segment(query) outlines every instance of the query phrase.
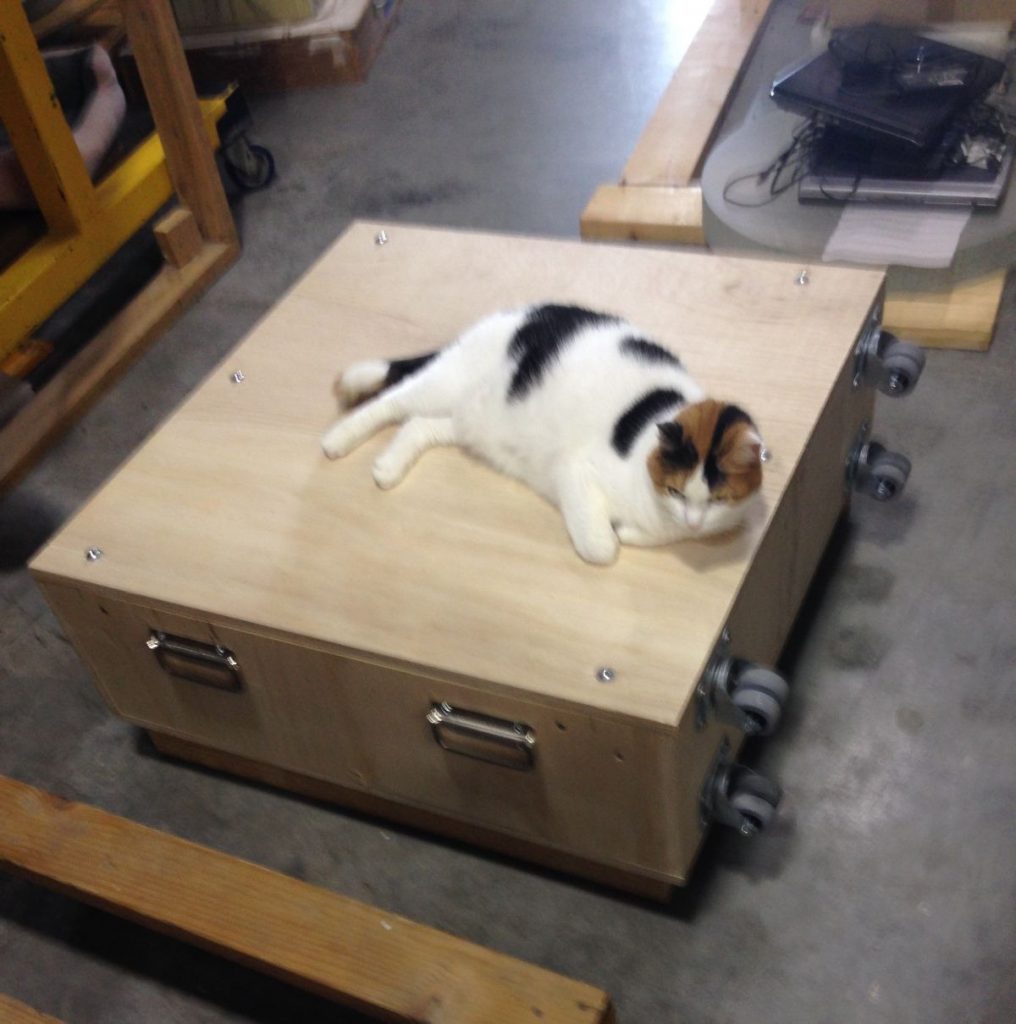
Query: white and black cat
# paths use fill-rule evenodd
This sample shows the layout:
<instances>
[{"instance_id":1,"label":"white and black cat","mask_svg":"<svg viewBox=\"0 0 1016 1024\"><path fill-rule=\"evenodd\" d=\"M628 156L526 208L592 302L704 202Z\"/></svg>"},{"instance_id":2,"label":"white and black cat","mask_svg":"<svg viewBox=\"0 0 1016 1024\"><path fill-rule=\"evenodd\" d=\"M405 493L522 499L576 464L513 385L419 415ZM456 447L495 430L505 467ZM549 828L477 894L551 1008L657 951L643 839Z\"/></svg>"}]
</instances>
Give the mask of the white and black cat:
<instances>
[{"instance_id":1,"label":"white and black cat","mask_svg":"<svg viewBox=\"0 0 1016 1024\"><path fill-rule=\"evenodd\" d=\"M748 415L735 406L707 399L675 355L619 318L573 306L547 304L486 316L443 350L413 359L359 362L344 370L335 387L346 407L363 402L326 432L321 446L330 458L342 457L386 425L404 424L373 466L373 478L382 489L398 484L425 449L440 445L458 445L506 474L520 479L559 508L577 553L588 562L609 564L617 557L619 543L648 546L727 531L740 524L761 483L761 438Z\"/></svg>"}]
</instances>

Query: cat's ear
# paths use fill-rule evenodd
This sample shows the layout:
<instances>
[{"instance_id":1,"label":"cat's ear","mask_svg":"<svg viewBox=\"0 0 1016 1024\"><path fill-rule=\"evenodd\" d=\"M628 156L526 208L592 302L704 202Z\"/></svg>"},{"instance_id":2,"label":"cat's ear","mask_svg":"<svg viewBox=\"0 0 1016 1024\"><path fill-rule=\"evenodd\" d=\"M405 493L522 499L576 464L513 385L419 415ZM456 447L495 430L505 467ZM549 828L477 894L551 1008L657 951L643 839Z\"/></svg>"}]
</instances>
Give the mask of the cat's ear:
<instances>
[{"instance_id":1,"label":"cat's ear","mask_svg":"<svg viewBox=\"0 0 1016 1024\"><path fill-rule=\"evenodd\" d=\"M660 437L661 446L666 450L668 449L676 451L681 450L685 443L685 438L683 429L680 423L673 421L665 421L657 424Z\"/></svg>"},{"instance_id":2,"label":"cat's ear","mask_svg":"<svg viewBox=\"0 0 1016 1024\"><path fill-rule=\"evenodd\" d=\"M740 428L731 431L732 436L726 450L719 461L730 468L745 470L755 467L761 466L761 455L763 444L760 436L754 427L744 423Z\"/></svg>"}]
</instances>

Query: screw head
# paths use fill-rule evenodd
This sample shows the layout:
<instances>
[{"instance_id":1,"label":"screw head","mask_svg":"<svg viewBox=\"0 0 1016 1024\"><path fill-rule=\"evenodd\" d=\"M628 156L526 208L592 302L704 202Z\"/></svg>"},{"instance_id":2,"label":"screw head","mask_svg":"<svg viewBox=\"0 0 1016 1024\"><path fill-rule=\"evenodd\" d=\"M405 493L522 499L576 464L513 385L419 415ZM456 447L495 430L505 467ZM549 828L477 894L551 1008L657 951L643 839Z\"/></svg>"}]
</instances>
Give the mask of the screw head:
<instances>
[{"instance_id":1,"label":"screw head","mask_svg":"<svg viewBox=\"0 0 1016 1024\"><path fill-rule=\"evenodd\" d=\"M768 463L772 458L771 451L767 447L763 446L760 451L760 455L759 455L761 463Z\"/></svg>"},{"instance_id":2,"label":"screw head","mask_svg":"<svg viewBox=\"0 0 1016 1024\"><path fill-rule=\"evenodd\" d=\"M894 394L899 393L906 390L908 381L905 375L898 371L894 371L889 376L887 382L888 391Z\"/></svg>"},{"instance_id":3,"label":"screw head","mask_svg":"<svg viewBox=\"0 0 1016 1024\"><path fill-rule=\"evenodd\" d=\"M602 683L611 683L616 677L616 671L611 667L605 666L598 669L595 675L596 679Z\"/></svg>"},{"instance_id":4,"label":"screw head","mask_svg":"<svg viewBox=\"0 0 1016 1024\"><path fill-rule=\"evenodd\" d=\"M89 547L84 554L87 561L97 561L103 557L103 551L97 547Z\"/></svg>"},{"instance_id":5,"label":"screw head","mask_svg":"<svg viewBox=\"0 0 1016 1024\"><path fill-rule=\"evenodd\" d=\"M807 269L801 269L795 279L795 284L799 286L804 286L809 284L810 280L810 275Z\"/></svg>"},{"instance_id":6,"label":"screw head","mask_svg":"<svg viewBox=\"0 0 1016 1024\"><path fill-rule=\"evenodd\" d=\"M236 370L231 374L231 378L232 382L238 384L243 383L246 379L246 375L240 370Z\"/></svg>"},{"instance_id":7,"label":"screw head","mask_svg":"<svg viewBox=\"0 0 1016 1024\"><path fill-rule=\"evenodd\" d=\"M384 246L390 240L385 230L380 230L375 237L375 244L378 246Z\"/></svg>"},{"instance_id":8,"label":"screw head","mask_svg":"<svg viewBox=\"0 0 1016 1024\"><path fill-rule=\"evenodd\" d=\"M749 837L755 835L759 830L757 825L753 822L747 819L743 819L739 829L741 834Z\"/></svg>"},{"instance_id":9,"label":"screw head","mask_svg":"<svg viewBox=\"0 0 1016 1024\"><path fill-rule=\"evenodd\" d=\"M876 491L877 496L883 500L887 500L893 497L895 493L895 486L891 481L883 480L877 484Z\"/></svg>"}]
</instances>

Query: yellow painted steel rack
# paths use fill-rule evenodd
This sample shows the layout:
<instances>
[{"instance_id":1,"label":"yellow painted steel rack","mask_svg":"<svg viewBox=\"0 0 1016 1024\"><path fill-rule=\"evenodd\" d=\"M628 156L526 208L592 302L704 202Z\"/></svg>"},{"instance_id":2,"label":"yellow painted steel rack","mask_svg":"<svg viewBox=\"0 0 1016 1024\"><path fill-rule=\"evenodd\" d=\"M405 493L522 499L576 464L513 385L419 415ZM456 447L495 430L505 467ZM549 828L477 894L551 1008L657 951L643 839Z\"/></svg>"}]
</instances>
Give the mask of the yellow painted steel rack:
<instances>
[{"instance_id":1,"label":"yellow painted steel rack","mask_svg":"<svg viewBox=\"0 0 1016 1024\"><path fill-rule=\"evenodd\" d=\"M153 228L167 262L153 280L37 393L0 431L0 490L21 475L54 435L67 426L139 351L234 260L238 252L237 236L213 156L219 141L217 125L225 112L229 92L198 101L167 0L123 0L122 14L156 130L94 185L56 97L21 3L0 3L0 116L47 227L46 233L0 273L0 361L31 339L32 332L82 286L124 243L154 217L175 194L180 204Z\"/></svg>"}]
</instances>

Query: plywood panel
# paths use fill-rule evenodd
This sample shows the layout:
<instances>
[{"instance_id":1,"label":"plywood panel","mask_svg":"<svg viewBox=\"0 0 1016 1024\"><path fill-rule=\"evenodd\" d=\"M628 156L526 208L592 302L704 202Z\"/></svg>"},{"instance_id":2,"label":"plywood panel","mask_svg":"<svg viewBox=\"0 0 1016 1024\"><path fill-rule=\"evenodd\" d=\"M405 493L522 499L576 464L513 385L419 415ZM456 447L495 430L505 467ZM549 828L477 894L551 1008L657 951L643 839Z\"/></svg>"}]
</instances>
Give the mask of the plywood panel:
<instances>
[{"instance_id":1,"label":"plywood panel","mask_svg":"<svg viewBox=\"0 0 1016 1024\"><path fill-rule=\"evenodd\" d=\"M375 226L357 225L330 251L176 415L33 563L36 573L146 600L166 610L186 610L390 658L397 662L671 725L676 724L759 542L883 279L874 271L816 267L806 288L795 285L796 266L772 262L388 226L388 245L374 244ZM319 436L335 414L329 380L341 364L366 355L403 355L435 348L490 310L550 298L621 312L676 349L707 390L751 409L779 460L767 468L763 507L744 532L731 539L691 542L660 550L625 549L613 568L590 567L577 559L556 511L523 487L452 451L429 452L401 487L387 494L375 488L368 469L384 438L377 438L337 464L320 455ZM612 685L597 683L596 670L606 664L617 670ZM83 551L94 544L106 552L98 562L86 562ZM232 383L234 367L246 374L243 384Z\"/></svg>"}]
</instances>

